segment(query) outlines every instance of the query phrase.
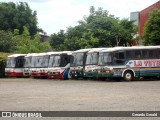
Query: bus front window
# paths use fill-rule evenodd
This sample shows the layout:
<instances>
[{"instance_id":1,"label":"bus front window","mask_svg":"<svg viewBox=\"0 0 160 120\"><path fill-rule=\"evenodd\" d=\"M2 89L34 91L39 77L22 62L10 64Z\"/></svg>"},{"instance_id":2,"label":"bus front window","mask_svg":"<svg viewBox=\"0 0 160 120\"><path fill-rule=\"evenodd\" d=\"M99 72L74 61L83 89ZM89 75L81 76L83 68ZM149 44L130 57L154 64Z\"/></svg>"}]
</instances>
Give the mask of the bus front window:
<instances>
[{"instance_id":1,"label":"bus front window","mask_svg":"<svg viewBox=\"0 0 160 120\"><path fill-rule=\"evenodd\" d=\"M76 54L72 54L71 61L70 60L71 67L74 67L75 65Z\"/></svg>"},{"instance_id":2,"label":"bus front window","mask_svg":"<svg viewBox=\"0 0 160 120\"><path fill-rule=\"evenodd\" d=\"M48 67L49 65L49 67L53 67L55 61L54 57L55 59L55 56L50 56L49 63Z\"/></svg>"},{"instance_id":3,"label":"bus front window","mask_svg":"<svg viewBox=\"0 0 160 120\"><path fill-rule=\"evenodd\" d=\"M31 65L29 66L34 67L35 67L36 59L36 57L34 55L31 59Z\"/></svg>"},{"instance_id":4,"label":"bus front window","mask_svg":"<svg viewBox=\"0 0 160 120\"><path fill-rule=\"evenodd\" d=\"M92 56L92 63L93 65L97 65L98 63L98 53L93 53Z\"/></svg>"},{"instance_id":5,"label":"bus front window","mask_svg":"<svg viewBox=\"0 0 160 120\"><path fill-rule=\"evenodd\" d=\"M43 57L43 67L48 67L49 56L47 55Z\"/></svg>"},{"instance_id":6,"label":"bus front window","mask_svg":"<svg viewBox=\"0 0 160 120\"><path fill-rule=\"evenodd\" d=\"M42 67L43 65L43 56L38 57L40 56L36 57L36 60L35 67Z\"/></svg>"},{"instance_id":7,"label":"bus front window","mask_svg":"<svg viewBox=\"0 0 160 120\"><path fill-rule=\"evenodd\" d=\"M25 60L24 67L30 67L31 65L31 61L32 57L26 57Z\"/></svg>"},{"instance_id":8,"label":"bus front window","mask_svg":"<svg viewBox=\"0 0 160 120\"><path fill-rule=\"evenodd\" d=\"M53 64L53 67L59 67L60 65L60 56L55 56L55 60Z\"/></svg>"},{"instance_id":9,"label":"bus front window","mask_svg":"<svg viewBox=\"0 0 160 120\"><path fill-rule=\"evenodd\" d=\"M7 63L6 67L15 67L16 62L15 59L16 58L9 58L7 59Z\"/></svg>"},{"instance_id":10,"label":"bus front window","mask_svg":"<svg viewBox=\"0 0 160 120\"><path fill-rule=\"evenodd\" d=\"M73 64L72 62L71 66L83 66L83 63L84 53L76 53L78 54L73 54Z\"/></svg>"},{"instance_id":11,"label":"bus front window","mask_svg":"<svg viewBox=\"0 0 160 120\"><path fill-rule=\"evenodd\" d=\"M98 54L96 53L91 53L87 55L86 65L97 65L98 63Z\"/></svg>"},{"instance_id":12,"label":"bus front window","mask_svg":"<svg viewBox=\"0 0 160 120\"><path fill-rule=\"evenodd\" d=\"M103 65L103 54L99 54L98 63L98 65Z\"/></svg>"},{"instance_id":13,"label":"bus front window","mask_svg":"<svg viewBox=\"0 0 160 120\"><path fill-rule=\"evenodd\" d=\"M90 65L92 62L92 54L88 54L87 57L86 61L86 65Z\"/></svg>"},{"instance_id":14,"label":"bus front window","mask_svg":"<svg viewBox=\"0 0 160 120\"><path fill-rule=\"evenodd\" d=\"M104 64L107 65L112 65L113 64L112 59L112 54L110 53L104 53Z\"/></svg>"}]
</instances>

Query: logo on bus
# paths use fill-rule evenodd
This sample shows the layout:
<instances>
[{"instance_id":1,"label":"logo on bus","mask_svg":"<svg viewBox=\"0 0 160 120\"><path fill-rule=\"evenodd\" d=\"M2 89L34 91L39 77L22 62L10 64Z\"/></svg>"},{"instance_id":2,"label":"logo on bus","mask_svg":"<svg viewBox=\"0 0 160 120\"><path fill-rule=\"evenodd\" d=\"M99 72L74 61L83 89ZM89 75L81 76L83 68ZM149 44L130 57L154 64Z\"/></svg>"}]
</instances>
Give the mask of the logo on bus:
<instances>
[{"instance_id":1,"label":"logo on bus","mask_svg":"<svg viewBox=\"0 0 160 120\"><path fill-rule=\"evenodd\" d=\"M134 63L133 66L136 67L160 67L160 60L136 60L132 62Z\"/></svg>"}]
</instances>

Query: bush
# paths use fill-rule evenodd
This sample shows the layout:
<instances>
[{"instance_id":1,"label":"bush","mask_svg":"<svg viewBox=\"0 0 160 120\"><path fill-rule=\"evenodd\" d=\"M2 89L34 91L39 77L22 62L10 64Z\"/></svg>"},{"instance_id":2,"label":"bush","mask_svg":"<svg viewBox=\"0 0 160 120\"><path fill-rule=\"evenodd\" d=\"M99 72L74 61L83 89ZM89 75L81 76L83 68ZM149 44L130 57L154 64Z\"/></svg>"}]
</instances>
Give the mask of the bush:
<instances>
[{"instance_id":1,"label":"bush","mask_svg":"<svg viewBox=\"0 0 160 120\"><path fill-rule=\"evenodd\" d=\"M11 54L9 53L4 53L0 52L0 77L5 77L5 69L7 56Z\"/></svg>"}]
</instances>

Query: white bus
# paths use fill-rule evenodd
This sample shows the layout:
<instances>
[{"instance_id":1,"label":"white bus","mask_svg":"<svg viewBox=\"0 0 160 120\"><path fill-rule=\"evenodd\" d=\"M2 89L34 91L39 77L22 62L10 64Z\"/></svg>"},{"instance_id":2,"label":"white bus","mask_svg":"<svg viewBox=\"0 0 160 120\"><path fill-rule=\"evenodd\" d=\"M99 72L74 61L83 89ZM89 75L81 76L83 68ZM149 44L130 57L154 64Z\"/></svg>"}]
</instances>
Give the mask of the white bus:
<instances>
[{"instance_id":1,"label":"white bus","mask_svg":"<svg viewBox=\"0 0 160 120\"><path fill-rule=\"evenodd\" d=\"M50 57L48 69L48 78L59 79L69 79L70 77L70 64L71 56L72 52L70 51L61 51L63 52L59 52L51 54L50 53Z\"/></svg>"},{"instance_id":2,"label":"white bus","mask_svg":"<svg viewBox=\"0 0 160 120\"><path fill-rule=\"evenodd\" d=\"M25 77L29 77L30 75L29 74L32 67L34 67L35 61L35 57L37 53L29 53L25 56L25 60L24 67L23 74Z\"/></svg>"},{"instance_id":3,"label":"white bus","mask_svg":"<svg viewBox=\"0 0 160 120\"><path fill-rule=\"evenodd\" d=\"M44 78L48 77L48 69L49 57L48 53L38 53L34 55L35 57L34 62L33 60L34 65L32 67L30 72L30 76L34 78L42 78L46 77Z\"/></svg>"},{"instance_id":4,"label":"white bus","mask_svg":"<svg viewBox=\"0 0 160 120\"><path fill-rule=\"evenodd\" d=\"M23 77L23 73L24 61L24 57L27 55L25 54L14 54L9 56L8 55L7 62L5 70L5 76L12 77Z\"/></svg>"},{"instance_id":5,"label":"white bus","mask_svg":"<svg viewBox=\"0 0 160 120\"><path fill-rule=\"evenodd\" d=\"M70 74L72 79L84 78L83 73L84 75L85 64L86 62L87 52L92 49L79 49L81 50L77 50L72 53L71 68L70 66L71 71Z\"/></svg>"},{"instance_id":6,"label":"white bus","mask_svg":"<svg viewBox=\"0 0 160 120\"><path fill-rule=\"evenodd\" d=\"M99 70L98 66L99 52L103 50L107 50L107 48L94 48L87 53L87 57L85 65L84 76L86 78L92 78L97 79L98 77L98 70Z\"/></svg>"},{"instance_id":7,"label":"white bus","mask_svg":"<svg viewBox=\"0 0 160 120\"><path fill-rule=\"evenodd\" d=\"M100 76L106 78L120 79L122 78L127 81L131 81L132 80L136 77L151 78L149 77L155 78L160 77L160 46L134 46L132 47L116 47L108 49L103 51L103 59L99 59L99 64L102 63L101 66L103 66L103 68L101 71Z\"/></svg>"}]
</instances>

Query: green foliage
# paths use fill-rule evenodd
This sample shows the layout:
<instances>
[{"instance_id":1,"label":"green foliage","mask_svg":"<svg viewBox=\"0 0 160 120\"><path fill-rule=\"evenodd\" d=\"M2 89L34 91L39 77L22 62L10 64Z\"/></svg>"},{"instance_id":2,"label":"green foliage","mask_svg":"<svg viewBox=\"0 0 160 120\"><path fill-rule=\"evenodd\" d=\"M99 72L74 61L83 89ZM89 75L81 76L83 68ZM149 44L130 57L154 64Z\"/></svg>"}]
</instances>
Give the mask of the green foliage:
<instances>
[{"instance_id":1,"label":"green foliage","mask_svg":"<svg viewBox=\"0 0 160 120\"><path fill-rule=\"evenodd\" d=\"M33 36L40 30L42 30L37 27L37 15L36 11L32 11L29 6L26 2L20 2L16 4L12 2L7 2L9 3L4 2L0 2L0 30L10 31L13 32L15 28L16 29L19 29L19 32L22 33L23 31L23 26L26 26L29 30L31 36Z\"/></svg>"},{"instance_id":2,"label":"green foliage","mask_svg":"<svg viewBox=\"0 0 160 120\"><path fill-rule=\"evenodd\" d=\"M0 37L1 35L0 40L0 52L9 52L13 51L14 48L12 38L12 34L13 33L9 32L3 30L0 30Z\"/></svg>"},{"instance_id":3,"label":"green foliage","mask_svg":"<svg viewBox=\"0 0 160 120\"><path fill-rule=\"evenodd\" d=\"M69 27L66 32L65 34L63 31L63 38L61 34L61 32L52 35L50 41L51 46L56 50L75 50L84 48L101 47L120 46L131 44L132 44L132 35L136 33L137 32L133 23L133 21L129 21L128 19L124 19L120 20L112 15L109 15L108 11L107 10L103 10L103 8L98 8L97 12L94 7L95 6L91 6L89 16L85 16L83 20L80 20L78 25L74 27Z\"/></svg>"},{"instance_id":4,"label":"green foliage","mask_svg":"<svg viewBox=\"0 0 160 120\"><path fill-rule=\"evenodd\" d=\"M153 10L150 14L150 16L148 20L145 25L144 30L143 39L144 37L144 44L147 45L160 45L160 10L158 9Z\"/></svg>"},{"instance_id":5,"label":"green foliage","mask_svg":"<svg viewBox=\"0 0 160 120\"><path fill-rule=\"evenodd\" d=\"M12 40L13 38L14 44L16 49L15 50L16 53L33 53L33 52L37 53L42 52L46 52L50 50L51 48L49 42L41 42L40 39L41 38L39 34L36 34L32 39L31 37L27 28L28 27L24 27L24 30L22 34L19 34L19 30L15 29L14 34Z\"/></svg>"},{"instance_id":6,"label":"green foliage","mask_svg":"<svg viewBox=\"0 0 160 120\"><path fill-rule=\"evenodd\" d=\"M59 30L61 31L56 34L52 34L50 37L50 40L49 41L51 46L53 46L53 49L57 50L60 51L58 50L63 50L63 45L64 47L63 43L64 44L65 35L63 30Z\"/></svg>"},{"instance_id":7,"label":"green foliage","mask_svg":"<svg viewBox=\"0 0 160 120\"><path fill-rule=\"evenodd\" d=\"M10 53L6 53L0 52L0 77L4 77L5 75L5 69L7 56L11 54Z\"/></svg>"}]
</instances>

